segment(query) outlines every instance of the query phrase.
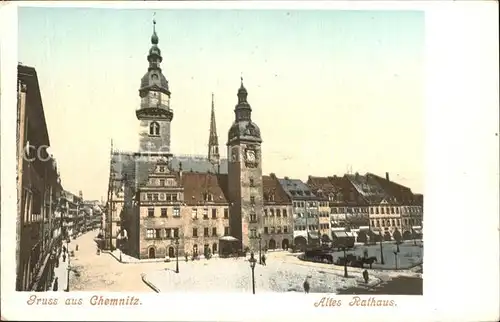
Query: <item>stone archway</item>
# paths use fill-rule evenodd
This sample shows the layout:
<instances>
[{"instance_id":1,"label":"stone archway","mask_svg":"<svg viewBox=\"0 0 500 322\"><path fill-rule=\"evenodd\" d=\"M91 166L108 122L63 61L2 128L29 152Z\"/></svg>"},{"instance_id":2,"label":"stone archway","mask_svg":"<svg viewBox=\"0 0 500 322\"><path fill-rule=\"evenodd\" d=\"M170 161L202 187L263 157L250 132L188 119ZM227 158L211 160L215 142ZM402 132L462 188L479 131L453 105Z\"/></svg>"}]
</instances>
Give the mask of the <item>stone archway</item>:
<instances>
[{"instance_id":1,"label":"stone archway","mask_svg":"<svg viewBox=\"0 0 500 322\"><path fill-rule=\"evenodd\" d=\"M152 259L156 258L156 250L152 245L148 250L148 258L151 259Z\"/></svg>"},{"instance_id":2,"label":"stone archway","mask_svg":"<svg viewBox=\"0 0 500 322\"><path fill-rule=\"evenodd\" d=\"M385 241L389 241L393 239L392 238L390 232L386 231L384 234L384 239Z\"/></svg>"},{"instance_id":3,"label":"stone archway","mask_svg":"<svg viewBox=\"0 0 500 322\"><path fill-rule=\"evenodd\" d=\"M405 240L409 240L412 239L412 235L411 232L406 230L406 231L403 232L403 236L401 237Z\"/></svg>"},{"instance_id":4,"label":"stone archway","mask_svg":"<svg viewBox=\"0 0 500 322\"><path fill-rule=\"evenodd\" d=\"M270 239L269 242L269 249L272 250L276 249L276 241L274 239Z\"/></svg>"},{"instance_id":5,"label":"stone archway","mask_svg":"<svg viewBox=\"0 0 500 322\"><path fill-rule=\"evenodd\" d=\"M174 247L169 247L168 251L168 255L170 258L174 258L175 256L175 254Z\"/></svg>"},{"instance_id":6,"label":"stone archway","mask_svg":"<svg viewBox=\"0 0 500 322\"><path fill-rule=\"evenodd\" d=\"M287 239L283 239L282 244L282 249L284 250L288 250L289 246L289 240Z\"/></svg>"},{"instance_id":7,"label":"stone archway","mask_svg":"<svg viewBox=\"0 0 500 322\"><path fill-rule=\"evenodd\" d=\"M294 244L295 248L302 250L305 250L307 245L307 241L305 237L301 236L296 236L294 240Z\"/></svg>"},{"instance_id":8,"label":"stone archway","mask_svg":"<svg viewBox=\"0 0 500 322\"><path fill-rule=\"evenodd\" d=\"M332 240L330 238L327 234L323 234L321 237L322 244L323 243L328 243Z\"/></svg>"}]
</instances>

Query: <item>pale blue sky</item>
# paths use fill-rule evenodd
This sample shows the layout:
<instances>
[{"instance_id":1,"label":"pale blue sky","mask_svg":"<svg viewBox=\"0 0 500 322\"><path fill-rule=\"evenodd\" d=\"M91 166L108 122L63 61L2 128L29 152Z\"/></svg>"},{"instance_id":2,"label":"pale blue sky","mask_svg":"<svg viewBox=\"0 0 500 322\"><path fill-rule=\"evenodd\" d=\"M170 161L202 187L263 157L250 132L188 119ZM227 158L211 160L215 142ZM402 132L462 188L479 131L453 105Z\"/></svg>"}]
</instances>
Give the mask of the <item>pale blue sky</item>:
<instances>
[{"instance_id":1,"label":"pale blue sky","mask_svg":"<svg viewBox=\"0 0 500 322\"><path fill-rule=\"evenodd\" d=\"M173 10L156 10L157 30L163 57L162 69L170 84L174 114L172 125L172 153L177 154L207 154L211 92L214 92L219 142L224 156L228 129L233 120L240 74L243 73L253 111L253 120L260 126L263 138L263 172L307 180L308 175L341 175L351 166L353 172L391 173L391 178L419 192L423 190L424 170L424 13L399 11ZM148 68L146 56L150 46L153 10L135 10L72 8L19 8L19 61L37 69L53 153L58 161L64 188L77 193L81 188L85 198L94 199L106 195L109 166L110 138L120 149L134 151L138 148L136 109L139 104L138 90L141 78Z\"/></svg>"}]
</instances>

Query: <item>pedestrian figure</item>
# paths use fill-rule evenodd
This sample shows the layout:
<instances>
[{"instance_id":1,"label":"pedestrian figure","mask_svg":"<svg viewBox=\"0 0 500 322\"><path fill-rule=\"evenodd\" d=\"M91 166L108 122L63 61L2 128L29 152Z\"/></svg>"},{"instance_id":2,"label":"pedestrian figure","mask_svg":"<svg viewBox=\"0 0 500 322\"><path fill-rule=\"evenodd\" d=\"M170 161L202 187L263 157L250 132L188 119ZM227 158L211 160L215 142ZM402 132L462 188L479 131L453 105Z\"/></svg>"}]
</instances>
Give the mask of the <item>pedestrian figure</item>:
<instances>
[{"instance_id":1,"label":"pedestrian figure","mask_svg":"<svg viewBox=\"0 0 500 322\"><path fill-rule=\"evenodd\" d=\"M366 249L365 248L363 254L365 259L366 258L368 257L368 250Z\"/></svg>"},{"instance_id":2,"label":"pedestrian figure","mask_svg":"<svg viewBox=\"0 0 500 322\"><path fill-rule=\"evenodd\" d=\"M261 259L263 267L264 266L266 266L266 258L265 254L262 254Z\"/></svg>"},{"instance_id":3,"label":"pedestrian figure","mask_svg":"<svg viewBox=\"0 0 500 322\"><path fill-rule=\"evenodd\" d=\"M79 247L77 243L76 248L76 250L77 252Z\"/></svg>"},{"instance_id":4,"label":"pedestrian figure","mask_svg":"<svg viewBox=\"0 0 500 322\"><path fill-rule=\"evenodd\" d=\"M58 277L55 277L54 283L53 286L53 291L58 291Z\"/></svg>"},{"instance_id":5,"label":"pedestrian figure","mask_svg":"<svg viewBox=\"0 0 500 322\"><path fill-rule=\"evenodd\" d=\"M63 248L63 253L67 252L66 251L66 247L64 245L63 247L62 250Z\"/></svg>"},{"instance_id":6,"label":"pedestrian figure","mask_svg":"<svg viewBox=\"0 0 500 322\"><path fill-rule=\"evenodd\" d=\"M66 258L66 253L63 253L63 262L65 262Z\"/></svg>"},{"instance_id":7,"label":"pedestrian figure","mask_svg":"<svg viewBox=\"0 0 500 322\"><path fill-rule=\"evenodd\" d=\"M369 279L369 274L367 270L365 269L363 272L363 276L365 283L368 283Z\"/></svg>"},{"instance_id":8,"label":"pedestrian figure","mask_svg":"<svg viewBox=\"0 0 500 322\"><path fill-rule=\"evenodd\" d=\"M309 277L306 277L306 278L303 284L303 287L306 294L309 293L310 287L309 280L308 282Z\"/></svg>"}]
</instances>

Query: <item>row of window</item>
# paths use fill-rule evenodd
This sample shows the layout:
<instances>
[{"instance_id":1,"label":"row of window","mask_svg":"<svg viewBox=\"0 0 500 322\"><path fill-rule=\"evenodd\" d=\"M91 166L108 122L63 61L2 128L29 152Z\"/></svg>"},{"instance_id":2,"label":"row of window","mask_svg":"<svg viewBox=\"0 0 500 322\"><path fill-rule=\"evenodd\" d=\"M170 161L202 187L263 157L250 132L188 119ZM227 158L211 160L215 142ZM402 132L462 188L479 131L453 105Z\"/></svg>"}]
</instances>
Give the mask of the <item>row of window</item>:
<instances>
[{"instance_id":1,"label":"row of window","mask_svg":"<svg viewBox=\"0 0 500 322\"><path fill-rule=\"evenodd\" d=\"M160 201L175 202L179 201L179 199L177 194L167 193L146 193L148 194L143 194L143 200L148 201Z\"/></svg>"},{"instance_id":2,"label":"row of window","mask_svg":"<svg viewBox=\"0 0 500 322\"><path fill-rule=\"evenodd\" d=\"M287 234L289 231L289 227L287 226L282 226L284 227L278 226L276 227L264 227L264 234L280 234L282 233Z\"/></svg>"},{"instance_id":3,"label":"row of window","mask_svg":"<svg viewBox=\"0 0 500 322\"><path fill-rule=\"evenodd\" d=\"M326 230L330 229L329 224L319 224L319 228L322 230Z\"/></svg>"},{"instance_id":4,"label":"row of window","mask_svg":"<svg viewBox=\"0 0 500 322\"><path fill-rule=\"evenodd\" d=\"M317 207L317 203L314 201L307 202L301 201L293 201L293 207L298 208L303 208L307 206L308 207Z\"/></svg>"},{"instance_id":5,"label":"row of window","mask_svg":"<svg viewBox=\"0 0 500 322\"><path fill-rule=\"evenodd\" d=\"M401 226L401 219L385 219L387 220L382 219L382 220L378 219L376 220L372 219L370 224L374 227L378 227L397 226ZM409 219L410 218L404 218L403 221L404 225L421 225L421 220L413 218Z\"/></svg>"},{"instance_id":6,"label":"row of window","mask_svg":"<svg viewBox=\"0 0 500 322\"><path fill-rule=\"evenodd\" d=\"M167 216L168 218L168 208L160 208L160 217L166 218ZM173 208L173 211L172 216L178 218L180 217L180 208L176 207L177 208ZM148 208L148 217L155 217L155 208Z\"/></svg>"},{"instance_id":7,"label":"row of window","mask_svg":"<svg viewBox=\"0 0 500 322\"><path fill-rule=\"evenodd\" d=\"M217 219L218 209L216 208L212 208L210 212L211 216L210 217L213 219ZM209 219L209 211L208 208L204 208L202 211L202 215L205 220ZM192 211L192 219L194 220L198 219L198 208L193 208ZM224 208L224 219L228 219L229 217L229 210L228 208Z\"/></svg>"},{"instance_id":8,"label":"row of window","mask_svg":"<svg viewBox=\"0 0 500 322\"><path fill-rule=\"evenodd\" d=\"M282 217L280 216L287 217L287 210L285 209L271 209L273 208L269 209L269 213L268 214L268 209L264 209L264 216L268 216L268 215L272 217L273 216L276 214L276 217Z\"/></svg>"},{"instance_id":9,"label":"row of window","mask_svg":"<svg viewBox=\"0 0 500 322\"><path fill-rule=\"evenodd\" d=\"M176 186L176 181L173 179L158 179L152 178L150 179L149 180L149 184L152 185L166 187L170 186L171 187ZM163 166L159 168L161 169L164 168ZM161 171L159 172L165 172L163 171L165 170Z\"/></svg>"},{"instance_id":10,"label":"row of window","mask_svg":"<svg viewBox=\"0 0 500 322\"><path fill-rule=\"evenodd\" d=\"M146 239L161 239L178 238L179 236L179 228L161 228L157 229L147 229L146 232Z\"/></svg>"},{"instance_id":11,"label":"row of window","mask_svg":"<svg viewBox=\"0 0 500 322\"><path fill-rule=\"evenodd\" d=\"M363 208L339 207L331 207L331 214L352 213L368 213L368 208L364 207ZM369 214L400 214L400 208L398 207L369 207ZM416 207L410 206L412 207L400 207L408 213L414 213L419 212L420 207Z\"/></svg>"},{"instance_id":12,"label":"row of window","mask_svg":"<svg viewBox=\"0 0 500 322\"><path fill-rule=\"evenodd\" d=\"M296 213L296 218L304 218L306 217L304 213ZM316 218L318 215L317 214L307 213L307 217L310 218Z\"/></svg>"},{"instance_id":13,"label":"row of window","mask_svg":"<svg viewBox=\"0 0 500 322\"><path fill-rule=\"evenodd\" d=\"M164 239L179 238L179 228L158 228L154 229L146 229L146 239ZM212 227L210 236L210 231L207 226L203 231L203 237L214 237L218 236L216 227ZM193 228L192 233L192 237L198 237L198 228ZM229 227L224 227L224 236L229 236Z\"/></svg>"},{"instance_id":14,"label":"row of window","mask_svg":"<svg viewBox=\"0 0 500 322\"><path fill-rule=\"evenodd\" d=\"M308 226L302 225L297 225L296 227L295 225L295 230L298 231L305 231L307 227ZM318 226L316 225L308 225L309 229L307 230L312 231L316 231L318 230Z\"/></svg>"}]
</instances>

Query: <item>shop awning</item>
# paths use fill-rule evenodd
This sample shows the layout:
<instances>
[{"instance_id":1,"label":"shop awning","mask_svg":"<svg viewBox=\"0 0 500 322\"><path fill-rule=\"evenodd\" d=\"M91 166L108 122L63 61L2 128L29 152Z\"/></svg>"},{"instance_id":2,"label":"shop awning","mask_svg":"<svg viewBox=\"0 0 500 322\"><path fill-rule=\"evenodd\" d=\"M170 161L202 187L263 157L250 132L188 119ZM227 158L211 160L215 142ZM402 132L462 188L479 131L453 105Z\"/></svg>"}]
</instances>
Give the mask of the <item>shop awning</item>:
<instances>
[{"instance_id":1,"label":"shop awning","mask_svg":"<svg viewBox=\"0 0 500 322\"><path fill-rule=\"evenodd\" d=\"M228 241L238 241L238 239L232 236L223 236L219 238L219 240Z\"/></svg>"}]
</instances>

